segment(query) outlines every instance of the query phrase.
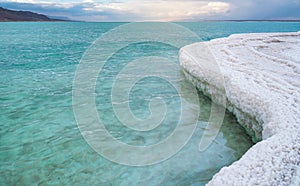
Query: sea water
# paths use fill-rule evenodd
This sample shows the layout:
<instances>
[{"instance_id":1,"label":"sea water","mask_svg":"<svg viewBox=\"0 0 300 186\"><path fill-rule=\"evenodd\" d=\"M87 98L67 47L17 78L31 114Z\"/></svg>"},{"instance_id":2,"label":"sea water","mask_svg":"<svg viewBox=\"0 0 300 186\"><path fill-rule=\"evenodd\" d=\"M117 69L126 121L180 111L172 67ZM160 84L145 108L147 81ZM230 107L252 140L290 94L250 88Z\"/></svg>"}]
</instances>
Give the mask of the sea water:
<instances>
[{"instance_id":1,"label":"sea water","mask_svg":"<svg viewBox=\"0 0 300 186\"><path fill-rule=\"evenodd\" d=\"M90 147L81 134L76 122L73 110L72 99L73 80L78 65L84 53L96 39L110 30L125 23L91 23L77 22L55 23L21 23L14 22L10 23L0 23L0 185L204 185L223 167L231 164L242 156L253 144L250 138L230 113L226 113L221 129L212 144L204 151L199 151L199 142L206 127L210 114L212 102L198 91L198 98L189 102L201 105L196 128L190 140L178 153L166 160L156 164L139 167L124 165L109 160L98 154L94 149ZM119 51L109 59L107 65L103 67L105 71L98 78L95 93L95 103L106 128L115 138L128 144L140 146L154 144L166 138L176 127L172 123L152 132L135 132L121 125L113 112L109 91L112 85L110 78L117 75L124 62L132 60L136 56L143 54L167 57L173 61L177 60L178 48L174 48L161 43L148 41L130 45ZM178 23L194 32L203 40L210 40L215 38L224 37L234 33L300 31L300 22L201 22L199 23ZM131 91L129 104L133 114L140 118L146 118L151 114L148 108L149 99L155 97L166 98L170 110L178 110L176 104L180 102L180 97L173 94L171 85L164 81L153 77L148 77L140 81ZM193 88L188 82L180 82L183 89ZM170 121L174 118L178 120L172 111ZM178 70L179 79L185 78ZM180 37L180 34L173 37Z\"/></svg>"}]
</instances>

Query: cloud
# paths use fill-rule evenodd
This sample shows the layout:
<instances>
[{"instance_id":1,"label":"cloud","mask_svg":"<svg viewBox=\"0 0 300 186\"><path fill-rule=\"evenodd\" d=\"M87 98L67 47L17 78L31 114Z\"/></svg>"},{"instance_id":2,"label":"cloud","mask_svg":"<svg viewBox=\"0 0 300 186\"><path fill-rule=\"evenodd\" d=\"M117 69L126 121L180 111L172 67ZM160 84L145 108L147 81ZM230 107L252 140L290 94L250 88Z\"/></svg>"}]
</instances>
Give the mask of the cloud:
<instances>
[{"instance_id":1,"label":"cloud","mask_svg":"<svg viewBox=\"0 0 300 186\"><path fill-rule=\"evenodd\" d=\"M139 20L154 21L172 21L186 19L190 19L194 18L198 16L207 16L217 14L226 13L230 7L229 3L220 2L202 1L197 1L193 0L185 1L176 0L170 1L160 1L156 0L152 1L142 1L144 2L133 0L123 2L119 2L107 4L101 4L93 3L92 6L84 8L84 10L89 11L96 11L100 12L107 11L118 12L124 14L129 13L127 14L135 15Z\"/></svg>"},{"instance_id":2,"label":"cloud","mask_svg":"<svg viewBox=\"0 0 300 186\"><path fill-rule=\"evenodd\" d=\"M281 19L300 19L300 1L298 0L263 0L265 1L259 0L227 0L225 1L233 5L231 8L231 13L227 15L226 14L227 18L232 19L264 19L268 20Z\"/></svg>"},{"instance_id":3,"label":"cloud","mask_svg":"<svg viewBox=\"0 0 300 186\"><path fill-rule=\"evenodd\" d=\"M137 1L139 0L116 1L101 2L92 0L83 0L79 2L72 2L67 1L61 2L56 1L48 2L37 0L30 0L30 3L24 3L28 0L12 0L14 1L4 3L7 8L28 10L51 15L67 16L77 20L100 21L169 21L192 20L199 17L205 17L218 14L226 13L230 9L230 4L228 3L217 1L206 1L188 0L184 1L178 0L145 0Z\"/></svg>"},{"instance_id":4,"label":"cloud","mask_svg":"<svg viewBox=\"0 0 300 186\"><path fill-rule=\"evenodd\" d=\"M48 1L40 0L7 0L1 1L0 6L13 9L22 10L27 10L54 16L65 16L75 20L96 21L183 21L196 21L206 19L284 19L300 19L300 4L299 0L267 0L263 1L259 0L217 0L213 1L203 0L59 0Z\"/></svg>"}]
</instances>

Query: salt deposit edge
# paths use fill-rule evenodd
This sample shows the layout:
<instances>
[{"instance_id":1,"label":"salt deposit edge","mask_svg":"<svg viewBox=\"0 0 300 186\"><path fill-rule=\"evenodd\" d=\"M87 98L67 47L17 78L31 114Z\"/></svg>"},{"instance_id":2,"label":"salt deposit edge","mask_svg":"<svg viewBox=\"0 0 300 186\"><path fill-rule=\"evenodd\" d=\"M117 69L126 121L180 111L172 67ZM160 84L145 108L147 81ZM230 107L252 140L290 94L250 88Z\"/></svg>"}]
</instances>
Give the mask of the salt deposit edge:
<instances>
[{"instance_id":1,"label":"salt deposit edge","mask_svg":"<svg viewBox=\"0 0 300 186\"><path fill-rule=\"evenodd\" d=\"M179 60L186 77L196 86L208 95L214 95L225 96L219 94L218 87L214 85L209 73L203 73L205 61L201 57L201 51L197 50L205 45L210 49L224 76L225 82L227 105L227 109L235 114L240 124L245 127L250 134L257 140L262 140L249 149L243 157L238 161L227 167L222 168L220 172L219 171L207 185L285 185L296 184L299 170L300 156L300 53L300 32L293 33L277 33L243 34L233 35L227 38L216 39L208 42L197 43L183 47L179 53Z\"/></svg>"}]
</instances>

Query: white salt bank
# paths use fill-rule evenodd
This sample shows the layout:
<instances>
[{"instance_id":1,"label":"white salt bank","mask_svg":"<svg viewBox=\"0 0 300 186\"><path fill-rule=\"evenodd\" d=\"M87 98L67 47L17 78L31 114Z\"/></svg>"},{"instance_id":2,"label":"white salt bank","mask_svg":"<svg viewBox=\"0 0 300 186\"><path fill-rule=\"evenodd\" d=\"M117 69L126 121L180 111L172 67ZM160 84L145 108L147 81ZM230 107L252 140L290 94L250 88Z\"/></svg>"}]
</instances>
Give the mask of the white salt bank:
<instances>
[{"instance_id":1,"label":"white salt bank","mask_svg":"<svg viewBox=\"0 0 300 186\"><path fill-rule=\"evenodd\" d=\"M275 33L243 34L233 35L227 38L216 39L208 42L197 43L183 47L180 51L179 57L181 65L186 76L189 79L200 89L205 93L219 100L218 97L225 97L227 109L235 114L240 124L243 125L252 137L254 141L260 141L250 148L240 160L227 167L222 168L220 172L216 174L208 184L216 186L229 185L300 185L300 72L300 32L295 33ZM219 78L209 67L212 60L211 57L218 67L223 81L215 80ZM222 83L226 93L220 87L220 82ZM209 61L206 55L210 56Z\"/></svg>"}]
</instances>

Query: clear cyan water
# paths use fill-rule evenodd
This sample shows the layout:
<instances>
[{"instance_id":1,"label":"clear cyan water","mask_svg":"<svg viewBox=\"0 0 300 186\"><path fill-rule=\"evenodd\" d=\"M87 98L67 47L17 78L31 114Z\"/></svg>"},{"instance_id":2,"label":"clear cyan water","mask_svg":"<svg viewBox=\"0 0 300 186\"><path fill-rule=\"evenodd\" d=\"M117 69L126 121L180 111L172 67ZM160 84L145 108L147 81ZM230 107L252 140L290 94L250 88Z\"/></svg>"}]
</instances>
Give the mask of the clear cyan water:
<instances>
[{"instance_id":1,"label":"clear cyan water","mask_svg":"<svg viewBox=\"0 0 300 186\"><path fill-rule=\"evenodd\" d=\"M167 160L154 165L136 167L123 165L107 160L95 152L87 143L82 136L77 126L73 112L72 103L72 85L76 68L83 54L93 41L103 34L122 23L77 23L0 23L0 185L204 185L224 166L228 165L237 160L253 145L250 139L231 114L226 113L222 127L217 137L206 151L199 152L198 145L208 120L210 113L211 101L199 92L200 114L196 129L190 141L176 154ZM167 137L176 127L170 123L152 133L134 132L120 124L112 112L109 91L111 84L109 79L120 71L124 59L129 60L140 53L169 57L173 62L177 60L178 49L170 47L160 43L144 42L130 45L119 51L109 59L109 63L103 68L107 71L97 80L96 96L95 100L100 117L106 122L105 126L115 138L129 144L142 146L154 144ZM277 32L296 31L300 30L300 23L274 22L208 22L206 23L180 23L199 35L201 39L206 40L227 36L234 33L255 32ZM170 110L177 110L178 96L173 96L172 86L163 81L150 76L140 81L131 91L129 104L133 113L138 117L146 119L149 113L147 98L160 97L166 98ZM185 89L192 88L189 83L179 85ZM170 112L171 116L169 120L176 119L176 112ZM178 77L183 78L182 73L178 72ZM189 100L192 104L199 100ZM102 81L108 79L108 82Z\"/></svg>"}]
</instances>

